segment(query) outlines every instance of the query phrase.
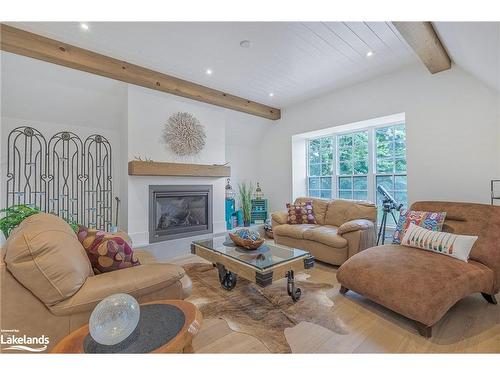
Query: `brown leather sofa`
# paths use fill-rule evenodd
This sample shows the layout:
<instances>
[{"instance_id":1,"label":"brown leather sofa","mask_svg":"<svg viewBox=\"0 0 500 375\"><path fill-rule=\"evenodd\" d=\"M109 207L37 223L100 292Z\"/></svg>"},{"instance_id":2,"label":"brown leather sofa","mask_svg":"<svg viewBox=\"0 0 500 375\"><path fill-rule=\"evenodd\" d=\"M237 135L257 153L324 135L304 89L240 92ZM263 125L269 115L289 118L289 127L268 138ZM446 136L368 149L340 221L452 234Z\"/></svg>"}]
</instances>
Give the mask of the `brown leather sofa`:
<instances>
[{"instance_id":1,"label":"brown leather sofa","mask_svg":"<svg viewBox=\"0 0 500 375\"><path fill-rule=\"evenodd\" d=\"M16 336L23 335L37 337L43 335L50 337L47 352L59 341L71 332L87 323L94 307L104 298L115 293L127 293L135 297L140 303L164 299L185 299L191 292L191 281L180 266L156 262L154 256L146 251L135 251L142 265L97 275L94 275L86 253L70 226L60 218L49 214L38 214L25 219L11 234L1 250L0 275L1 307L0 324L1 330L17 330Z\"/></svg>"},{"instance_id":2,"label":"brown leather sofa","mask_svg":"<svg viewBox=\"0 0 500 375\"><path fill-rule=\"evenodd\" d=\"M313 211L317 224L287 224L288 212L276 212L272 214L272 226L275 243L281 244L308 251L318 260L338 266L360 251L375 245L375 225L377 213L375 205L368 202L344 200L340 199L332 200L326 200L305 197L296 199L294 203L313 201Z\"/></svg>"},{"instance_id":3,"label":"brown leather sofa","mask_svg":"<svg viewBox=\"0 0 500 375\"><path fill-rule=\"evenodd\" d=\"M471 250L470 258L467 263L451 257L419 249L390 244L370 248L352 257L338 269L337 278L342 287L340 293L344 294L350 289L378 303L415 321L420 334L426 337L432 336L432 326L438 322L455 303L470 294L480 292L488 302L496 304L495 294L499 292L500 284L500 206L495 206L467 203L437 202L419 202L412 205L413 210L440 212L448 212L442 231L468 235L477 235L478 239Z\"/></svg>"}]
</instances>

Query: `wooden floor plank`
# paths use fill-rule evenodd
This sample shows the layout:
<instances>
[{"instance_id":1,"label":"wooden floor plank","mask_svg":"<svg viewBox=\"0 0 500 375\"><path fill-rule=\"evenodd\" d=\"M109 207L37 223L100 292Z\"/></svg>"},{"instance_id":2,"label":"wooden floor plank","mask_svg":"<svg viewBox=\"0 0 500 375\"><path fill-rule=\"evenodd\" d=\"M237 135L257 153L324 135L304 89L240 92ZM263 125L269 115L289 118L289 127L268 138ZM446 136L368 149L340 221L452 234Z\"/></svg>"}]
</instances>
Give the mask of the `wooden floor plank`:
<instances>
[{"instance_id":1,"label":"wooden floor plank","mask_svg":"<svg viewBox=\"0 0 500 375\"><path fill-rule=\"evenodd\" d=\"M301 322L295 326L286 330L285 335L293 352L298 353L500 353L500 305L493 305L486 303L480 294L471 295L458 302L433 329L433 338L425 339L418 334L412 321L353 292L348 292L345 296L337 293L331 297L333 304L332 313L339 317L341 323L339 332L334 332L313 323ZM265 346L256 338L249 335L241 334L224 327L225 322L215 318L216 322L206 322L193 344L196 352L229 353L269 352ZM311 282L332 284L336 289L340 287L335 275L338 268L318 262L315 267L307 271ZM206 262L193 254L175 259L174 263L179 265L196 262Z\"/></svg>"},{"instance_id":2,"label":"wooden floor plank","mask_svg":"<svg viewBox=\"0 0 500 375\"><path fill-rule=\"evenodd\" d=\"M193 341L193 348L195 353L269 353L267 347L258 339L250 335L233 331L223 319L207 319L198 334Z\"/></svg>"}]
</instances>

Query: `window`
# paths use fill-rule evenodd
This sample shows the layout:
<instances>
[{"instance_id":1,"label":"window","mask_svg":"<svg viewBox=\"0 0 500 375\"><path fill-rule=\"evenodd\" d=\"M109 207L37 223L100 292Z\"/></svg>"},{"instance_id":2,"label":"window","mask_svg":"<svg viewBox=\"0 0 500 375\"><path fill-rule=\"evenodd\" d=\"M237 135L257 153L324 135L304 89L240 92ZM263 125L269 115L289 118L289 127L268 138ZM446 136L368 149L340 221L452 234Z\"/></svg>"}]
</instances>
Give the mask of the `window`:
<instances>
[{"instance_id":1,"label":"window","mask_svg":"<svg viewBox=\"0 0 500 375\"><path fill-rule=\"evenodd\" d=\"M404 125L384 127L376 129L375 135L376 141L376 185L382 185L395 199L398 203L402 203L404 207L408 207L407 190L407 174L406 151L406 134ZM382 196L377 191L377 206L379 210L379 221L382 215L381 212Z\"/></svg>"},{"instance_id":2,"label":"window","mask_svg":"<svg viewBox=\"0 0 500 375\"><path fill-rule=\"evenodd\" d=\"M325 137L308 141L308 150L307 154L308 160L308 176L307 180L309 196L328 199L332 198L333 159L333 137Z\"/></svg>"},{"instance_id":3,"label":"window","mask_svg":"<svg viewBox=\"0 0 500 375\"><path fill-rule=\"evenodd\" d=\"M368 184L369 162L368 139L368 131L361 131L337 136L338 152L338 192L337 197L345 199L368 200Z\"/></svg>"},{"instance_id":4,"label":"window","mask_svg":"<svg viewBox=\"0 0 500 375\"><path fill-rule=\"evenodd\" d=\"M311 139L306 142L307 148L307 191L309 196L329 199L333 197L347 199L376 201L379 211L379 221L381 217L381 208L382 198L375 188L380 184L385 187L389 193L393 195L396 201L407 207L408 203L407 194L406 139L405 125L400 123L395 125L371 127L346 133L333 134L325 137Z\"/></svg>"}]
</instances>

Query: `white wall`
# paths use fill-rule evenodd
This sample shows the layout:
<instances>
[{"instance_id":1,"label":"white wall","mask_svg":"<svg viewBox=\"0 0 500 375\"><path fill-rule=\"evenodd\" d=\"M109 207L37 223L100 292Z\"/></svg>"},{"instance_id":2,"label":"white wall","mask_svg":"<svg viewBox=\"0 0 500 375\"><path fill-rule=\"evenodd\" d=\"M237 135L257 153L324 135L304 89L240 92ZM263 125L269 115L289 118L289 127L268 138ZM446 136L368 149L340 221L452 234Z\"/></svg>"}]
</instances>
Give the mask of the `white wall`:
<instances>
[{"instance_id":1,"label":"white wall","mask_svg":"<svg viewBox=\"0 0 500 375\"><path fill-rule=\"evenodd\" d=\"M242 182L251 182L255 185L258 181L261 183L261 187L266 193L266 186L262 185L262 181L265 171L265 155L262 155L261 150L262 139L266 137L268 129L274 127L276 122L237 112L232 111L228 111L226 130L226 161L230 163L231 169L231 183L235 192L238 192L238 184Z\"/></svg>"},{"instance_id":2,"label":"white wall","mask_svg":"<svg viewBox=\"0 0 500 375\"><path fill-rule=\"evenodd\" d=\"M257 181L260 173L260 154L255 146L259 146L261 137L269 125L270 121L202 103L164 93L129 85L128 92L128 109L127 146L128 160L132 160L135 156L161 161L207 164L230 162L234 188L240 180ZM224 196L225 178L193 177L150 177L128 176L128 231L136 246L146 246L160 258L164 258L184 252L189 249L189 244L193 238L187 238L149 245L148 221L149 199L149 185L198 185L207 184L213 186L213 233L221 233L225 231L224 204ZM206 145L199 155L192 157L179 157L171 152L160 140L163 126L170 115L180 111L188 112L196 116L206 130Z\"/></svg>"},{"instance_id":3,"label":"white wall","mask_svg":"<svg viewBox=\"0 0 500 375\"><path fill-rule=\"evenodd\" d=\"M168 94L129 85L128 100L128 160L132 160L136 156L147 157L155 161L184 162L202 164L225 163L225 110L220 110L216 107L176 97ZM148 213L149 209L149 185L213 185L213 225L215 234L225 230L224 211L224 180L220 178L188 177L184 178L165 176L150 177L134 176L128 176L128 231L135 244L145 245L149 243ZM160 140L163 125L171 114L179 111L192 113L205 128L206 136L206 144L202 151L194 157L181 158L172 153Z\"/></svg>"},{"instance_id":4,"label":"white wall","mask_svg":"<svg viewBox=\"0 0 500 375\"><path fill-rule=\"evenodd\" d=\"M113 193L123 201L126 194L122 181L124 170L120 168L122 129L126 128L127 89L124 83L102 77L2 51L0 55L1 59L1 124L0 141L1 145L0 160L0 208L5 205L5 192L6 148L7 136L12 129L18 126L31 126L41 131L48 138L57 132L65 130L73 132L83 139L92 134L100 134L108 138L112 146L113 168ZM121 209L119 216L119 225L124 226L126 216Z\"/></svg>"},{"instance_id":5,"label":"white wall","mask_svg":"<svg viewBox=\"0 0 500 375\"><path fill-rule=\"evenodd\" d=\"M145 88L130 85L128 89L128 128L129 146L128 155L131 160L136 155L146 156L156 161L187 162L204 164L225 163L225 110L217 107ZM193 114L205 128L206 136L206 144L198 155L190 157L179 157L167 148L160 140L164 124L170 116L176 112L187 112Z\"/></svg>"},{"instance_id":6,"label":"white wall","mask_svg":"<svg viewBox=\"0 0 500 375\"><path fill-rule=\"evenodd\" d=\"M498 94L455 66L451 70L434 75L429 74L425 67L417 65L349 87L331 93L283 110L281 120L275 126L269 127L267 135L263 140L261 153L266 156L265 172L263 182L271 201L271 210L281 210L287 201L292 200L292 182L291 145L292 135L398 113L405 113L407 130L408 190L410 202L427 199L489 203L489 180L500 175L498 102Z\"/></svg>"},{"instance_id":7,"label":"white wall","mask_svg":"<svg viewBox=\"0 0 500 375\"><path fill-rule=\"evenodd\" d=\"M2 116L73 126L86 127L97 129L119 129L123 127L126 113L126 84L121 82L92 74L29 58L2 51L1 55L1 104Z\"/></svg>"}]
</instances>

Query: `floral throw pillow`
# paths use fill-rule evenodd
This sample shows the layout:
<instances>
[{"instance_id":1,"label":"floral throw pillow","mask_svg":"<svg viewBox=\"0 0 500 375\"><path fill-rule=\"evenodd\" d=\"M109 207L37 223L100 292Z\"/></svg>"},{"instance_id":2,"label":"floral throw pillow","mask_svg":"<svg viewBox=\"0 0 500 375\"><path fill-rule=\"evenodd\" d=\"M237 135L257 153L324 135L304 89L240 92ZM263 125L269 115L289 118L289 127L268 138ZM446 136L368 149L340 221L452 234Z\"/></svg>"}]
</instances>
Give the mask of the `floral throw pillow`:
<instances>
[{"instance_id":1,"label":"floral throw pillow","mask_svg":"<svg viewBox=\"0 0 500 375\"><path fill-rule=\"evenodd\" d=\"M423 228L433 231L441 231L446 217L446 212L436 212L416 211L405 209L400 210L400 216L393 238L393 244L400 244L405 232L411 223Z\"/></svg>"},{"instance_id":2,"label":"floral throw pillow","mask_svg":"<svg viewBox=\"0 0 500 375\"><path fill-rule=\"evenodd\" d=\"M80 226L78 232L78 239L82 244L88 256L95 273L97 274L140 265L140 264L128 242L122 236Z\"/></svg>"},{"instance_id":3,"label":"floral throw pillow","mask_svg":"<svg viewBox=\"0 0 500 375\"><path fill-rule=\"evenodd\" d=\"M312 201L303 202L294 204L287 203L286 205L288 212L288 224L317 224L313 212L313 208Z\"/></svg>"}]
</instances>

